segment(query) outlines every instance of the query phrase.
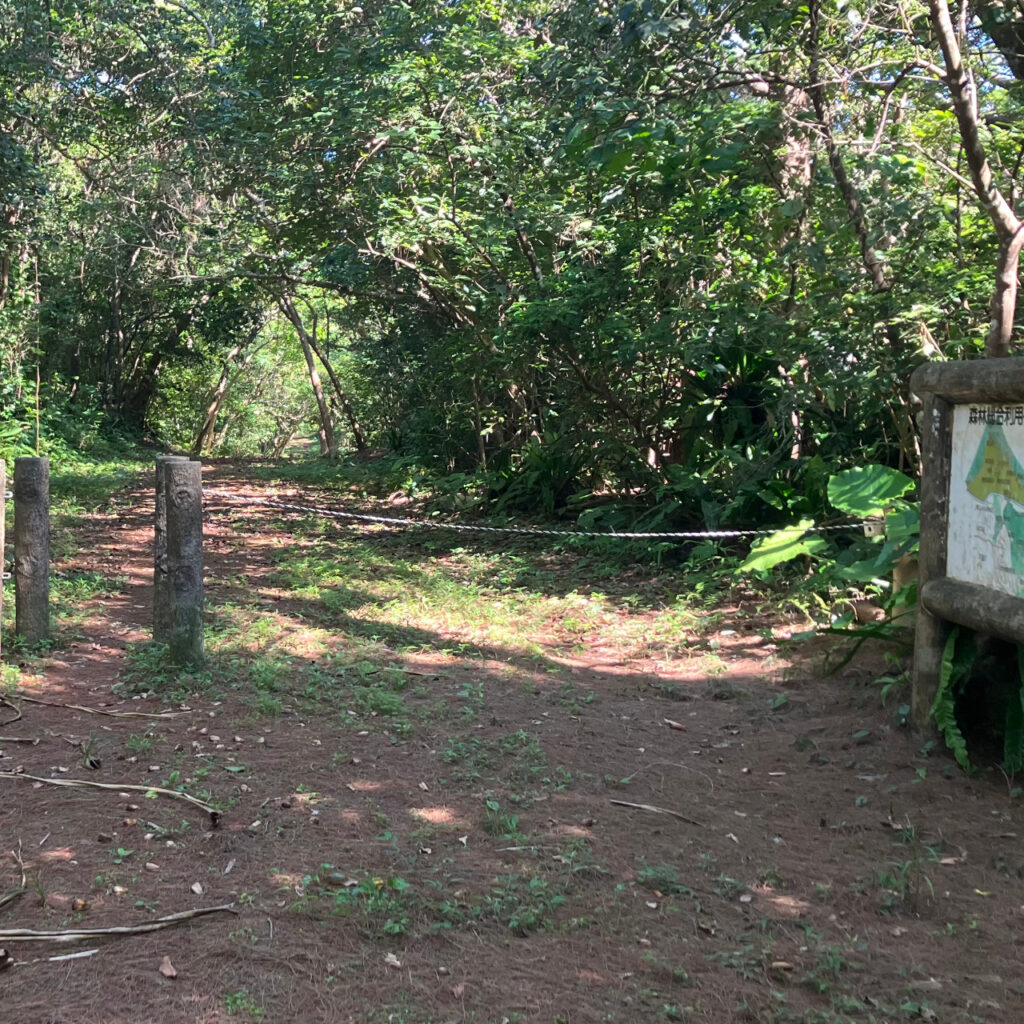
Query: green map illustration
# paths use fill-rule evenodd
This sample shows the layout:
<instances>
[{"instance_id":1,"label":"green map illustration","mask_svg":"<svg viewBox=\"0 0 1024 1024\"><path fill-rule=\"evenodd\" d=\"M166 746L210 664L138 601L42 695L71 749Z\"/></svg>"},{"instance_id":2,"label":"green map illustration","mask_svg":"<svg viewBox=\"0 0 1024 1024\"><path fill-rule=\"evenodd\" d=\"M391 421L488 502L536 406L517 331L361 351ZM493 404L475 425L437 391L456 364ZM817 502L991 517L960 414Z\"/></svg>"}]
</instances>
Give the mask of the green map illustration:
<instances>
[{"instance_id":1,"label":"green map illustration","mask_svg":"<svg viewBox=\"0 0 1024 1024\"><path fill-rule=\"evenodd\" d=\"M989 505L994 516L994 521L991 542L995 543L1005 529L1008 538L1012 571L1021 578L1021 587L1024 588L1024 469L1008 443L1001 424L991 422L985 426L983 435L967 474L966 483L968 493L978 500Z\"/></svg>"}]
</instances>

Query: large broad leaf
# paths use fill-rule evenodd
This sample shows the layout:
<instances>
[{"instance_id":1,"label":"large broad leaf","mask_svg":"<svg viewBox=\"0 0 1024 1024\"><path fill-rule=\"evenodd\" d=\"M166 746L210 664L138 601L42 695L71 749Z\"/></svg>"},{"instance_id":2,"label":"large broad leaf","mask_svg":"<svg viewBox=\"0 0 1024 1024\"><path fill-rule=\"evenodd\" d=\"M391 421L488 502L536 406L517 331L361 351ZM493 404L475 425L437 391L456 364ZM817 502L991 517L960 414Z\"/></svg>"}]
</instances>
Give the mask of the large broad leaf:
<instances>
[{"instance_id":1,"label":"large broad leaf","mask_svg":"<svg viewBox=\"0 0 1024 1024\"><path fill-rule=\"evenodd\" d=\"M885 516L885 535L888 541L901 544L920 535L920 520L919 509L917 505L901 504L890 510Z\"/></svg>"},{"instance_id":2,"label":"large broad leaf","mask_svg":"<svg viewBox=\"0 0 1024 1024\"><path fill-rule=\"evenodd\" d=\"M899 471L888 467L873 464L843 471L830 477L827 490L829 502L837 508L850 516L867 516L878 515L909 491L914 485L913 480Z\"/></svg>"},{"instance_id":3,"label":"large broad leaf","mask_svg":"<svg viewBox=\"0 0 1024 1024\"><path fill-rule=\"evenodd\" d=\"M794 526L785 528L754 543L748 556L738 568L737 572L765 571L801 555L820 555L828 551L828 543L818 535L806 535L807 529L813 526L813 520L806 519Z\"/></svg>"}]
</instances>

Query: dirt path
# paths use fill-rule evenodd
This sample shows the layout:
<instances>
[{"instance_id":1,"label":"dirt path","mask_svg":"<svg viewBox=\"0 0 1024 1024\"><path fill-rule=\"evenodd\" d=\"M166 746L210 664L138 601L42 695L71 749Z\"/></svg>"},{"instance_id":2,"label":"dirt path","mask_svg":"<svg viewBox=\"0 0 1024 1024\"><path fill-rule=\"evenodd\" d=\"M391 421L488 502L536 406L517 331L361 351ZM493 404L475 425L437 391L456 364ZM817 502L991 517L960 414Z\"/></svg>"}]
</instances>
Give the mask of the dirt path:
<instances>
[{"instance_id":1,"label":"dirt path","mask_svg":"<svg viewBox=\"0 0 1024 1024\"><path fill-rule=\"evenodd\" d=\"M117 925L231 901L236 911L148 935L82 944L96 955L60 963L37 962L68 948L0 942L21 962L0 975L3 1021L105 1024L245 1021L422 1024L656 1022L1013 1021L1024 1013L1020 943L1024 890L1019 798L1001 776L967 779L897 726L869 683L879 666L862 663L838 678L821 678L812 659L794 666L766 641L765 622L724 622L693 655L639 655L616 644L613 617L571 645L563 632L537 638L536 653L458 637L458 629L412 616L386 629L357 579L316 593L281 581L295 559L331 560L352 532L335 525L300 534L298 519L212 506L206 521L211 671L181 680L143 648L150 605L150 499L142 493L74 528L77 549L55 568L109 584L80 602L65 647L22 671L21 690L44 699L132 713L185 710L177 719L107 717L32 703L2 734L37 738L37 745L0 742L0 769L47 777L184 788L224 808L218 828L187 804L125 791L67 790L0 779L1 885L17 886L19 844L29 891L0 910L0 929ZM208 484L252 494L261 489L227 466L208 469ZM366 573L383 577L417 542L392 542ZM158 971L165 956L178 973L172 980ZM119 678L135 698L111 692Z\"/></svg>"}]
</instances>

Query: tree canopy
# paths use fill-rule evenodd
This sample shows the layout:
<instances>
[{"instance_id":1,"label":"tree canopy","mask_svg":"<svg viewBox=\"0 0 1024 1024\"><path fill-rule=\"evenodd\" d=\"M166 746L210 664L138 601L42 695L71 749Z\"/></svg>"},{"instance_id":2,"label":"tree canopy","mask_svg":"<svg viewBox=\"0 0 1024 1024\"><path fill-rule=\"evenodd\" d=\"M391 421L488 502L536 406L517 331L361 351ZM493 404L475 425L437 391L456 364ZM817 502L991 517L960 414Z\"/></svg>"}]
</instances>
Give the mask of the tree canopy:
<instances>
[{"instance_id":1,"label":"tree canopy","mask_svg":"<svg viewBox=\"0 0 1024 1024\"><path fill-rule=\"evenodd\" d=\"M921 360L1010 353L1015 345L1024 67L1024 6L1015 3L813 0L806 5L589 0L366 0L21 1L0 7L0 404L10 422L28 418L38 372L47 428L78 440L111 427L195 452L280 453L298 430L319 429L323 452L386 446L439 473L484 474L490 495L514 510L584 508L595 494L616 499L601 515L640 505L661 522L786 523L823 505L828 473L864 459L914 471L918 446L906 380Z\"/></svg>"}]
</instances>

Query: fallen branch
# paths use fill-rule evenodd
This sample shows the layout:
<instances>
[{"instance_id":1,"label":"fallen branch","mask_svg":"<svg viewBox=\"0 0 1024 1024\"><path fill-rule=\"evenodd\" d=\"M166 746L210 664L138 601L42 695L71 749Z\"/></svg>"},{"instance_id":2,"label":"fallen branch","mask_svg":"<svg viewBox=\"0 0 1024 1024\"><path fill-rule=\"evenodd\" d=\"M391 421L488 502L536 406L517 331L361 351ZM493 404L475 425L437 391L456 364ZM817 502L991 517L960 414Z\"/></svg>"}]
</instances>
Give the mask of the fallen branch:
<instances>
[{"instance_id":1,"label":"fallen branch","mask_svg":"<svg viewBox=\"0 0 1024 1024\"><path fill-rule=\"evenodd\" d=\"M18 851L11 850L10 853L20 871L20 886L0 897L0 908L10 903L19 898L28 891L27 880L27 876L21 852L21 842L19 839Z\"/></svg>"},{"instance_id":2,"label":"fallen branch","mask_svg":"<svg viewBox=\"0 0 1024 1024\"><path fill-rule=\"evenodd\" d=\"M86 713L118 718L138 717L136 718L158 719L173 718L191 714L192 710L184 711L170 711L149 713L128 711L115 711L68 703L50 701L19 694L19 699L29 703L78 711Z\"/></svg>"},{"instance_id":3,"label":"fallen branch","mask_svg":"<svg viewBox=\"0 0 1024 1024\"><path fill-rule=\"evenodd\" d=\"M61 779L38 777L18 772L0 772L0 779L23 779L54 786L72 788L92 788L116 791L129 791L147 793L154 793L187 802L201 809L209 815L215 827L222 812L185 792L160 787L130 784L120 784L102 783L85 780Z\"/></svg>"},{"instance_id":4,"label":"fallen branch","mask_svg":"<svg viewBox=\"0 0 1024 1024\"><path fill-rule=\"evenodd\" d=\"M641 810L657 814L666 814L690 824L702 828L707 827L700 822L690 818L674 810L647 804L629 802L620 800L613 799L609 802L614 805L632 809Z\"/></svg>"},{"instance_id":5,"label":"fallen branch","mask_svg":"<svg viewBox=\"0 0 1024 1024\"><path fill-rule=\"evenodd\" d=\"M21 887L4 894L0 899L0 908L1 908L13 902L22 896L27 892L27 888Z\"/></svg>"},{"instance_id":6,"label":"fallen branch","mask_svg":"<svg viewBox=\"0 0 1024 1024\"><path fill-rule=\"evenodd\" d=\"M1 723L0 725L9 725L22 719L23 715L19 707L6 698L0 697L0 705L7 707L15 712L15 717Z\"/></svg>"},{"instance_id":7,"label":"fallen branch","mask_svg":"<svg viewBox=\"0 0 1024 1024\"><path fill-rule=\"evenodd\" d=\"M99 952L98 948L80 951L73 953L22 961L13 958L6 949L0 948L0 971L6 970L10 968L28 966L41 963L62 962L91 957Z\"/></svg>"},{"instance_id":8,"label":"fallen branch","mask_svg":"<svg viewBox=\"0 0 1024 1024\"><path fill-rule=\"evenodd\" d=\"M38 737L26 737L0 736L0 743L27 743L33 745L37 745L40 741Z\"/></svg>"},{"instance_id":9,"label":"fallen branch","mask_svg":"<svg viewBox=\"0 0 1024 1024\"><path fill-rule=\"evenodd\" d=\"M27 876L24 863L21 852L21 840L19 839L17 851L11 850L11 855L20 871L21 883L22 889L27 888Z\"/></svg>"},{"instance_id":10,"label":"fallen branch","mask_svg":"<svg viewBox=\"0 0 1024 1024\"><path fill-rule=\"evenodd\" d=\"M27 929L0 929L0 942L29 942L40 941L64 944L101 937L134 935L143 934L167 928L184 921L222 912L236 914L234 904L230 903L218 906L192 909L163 917L143 924L102 928L38 931Z\"/></svg>"}]
</instances>

